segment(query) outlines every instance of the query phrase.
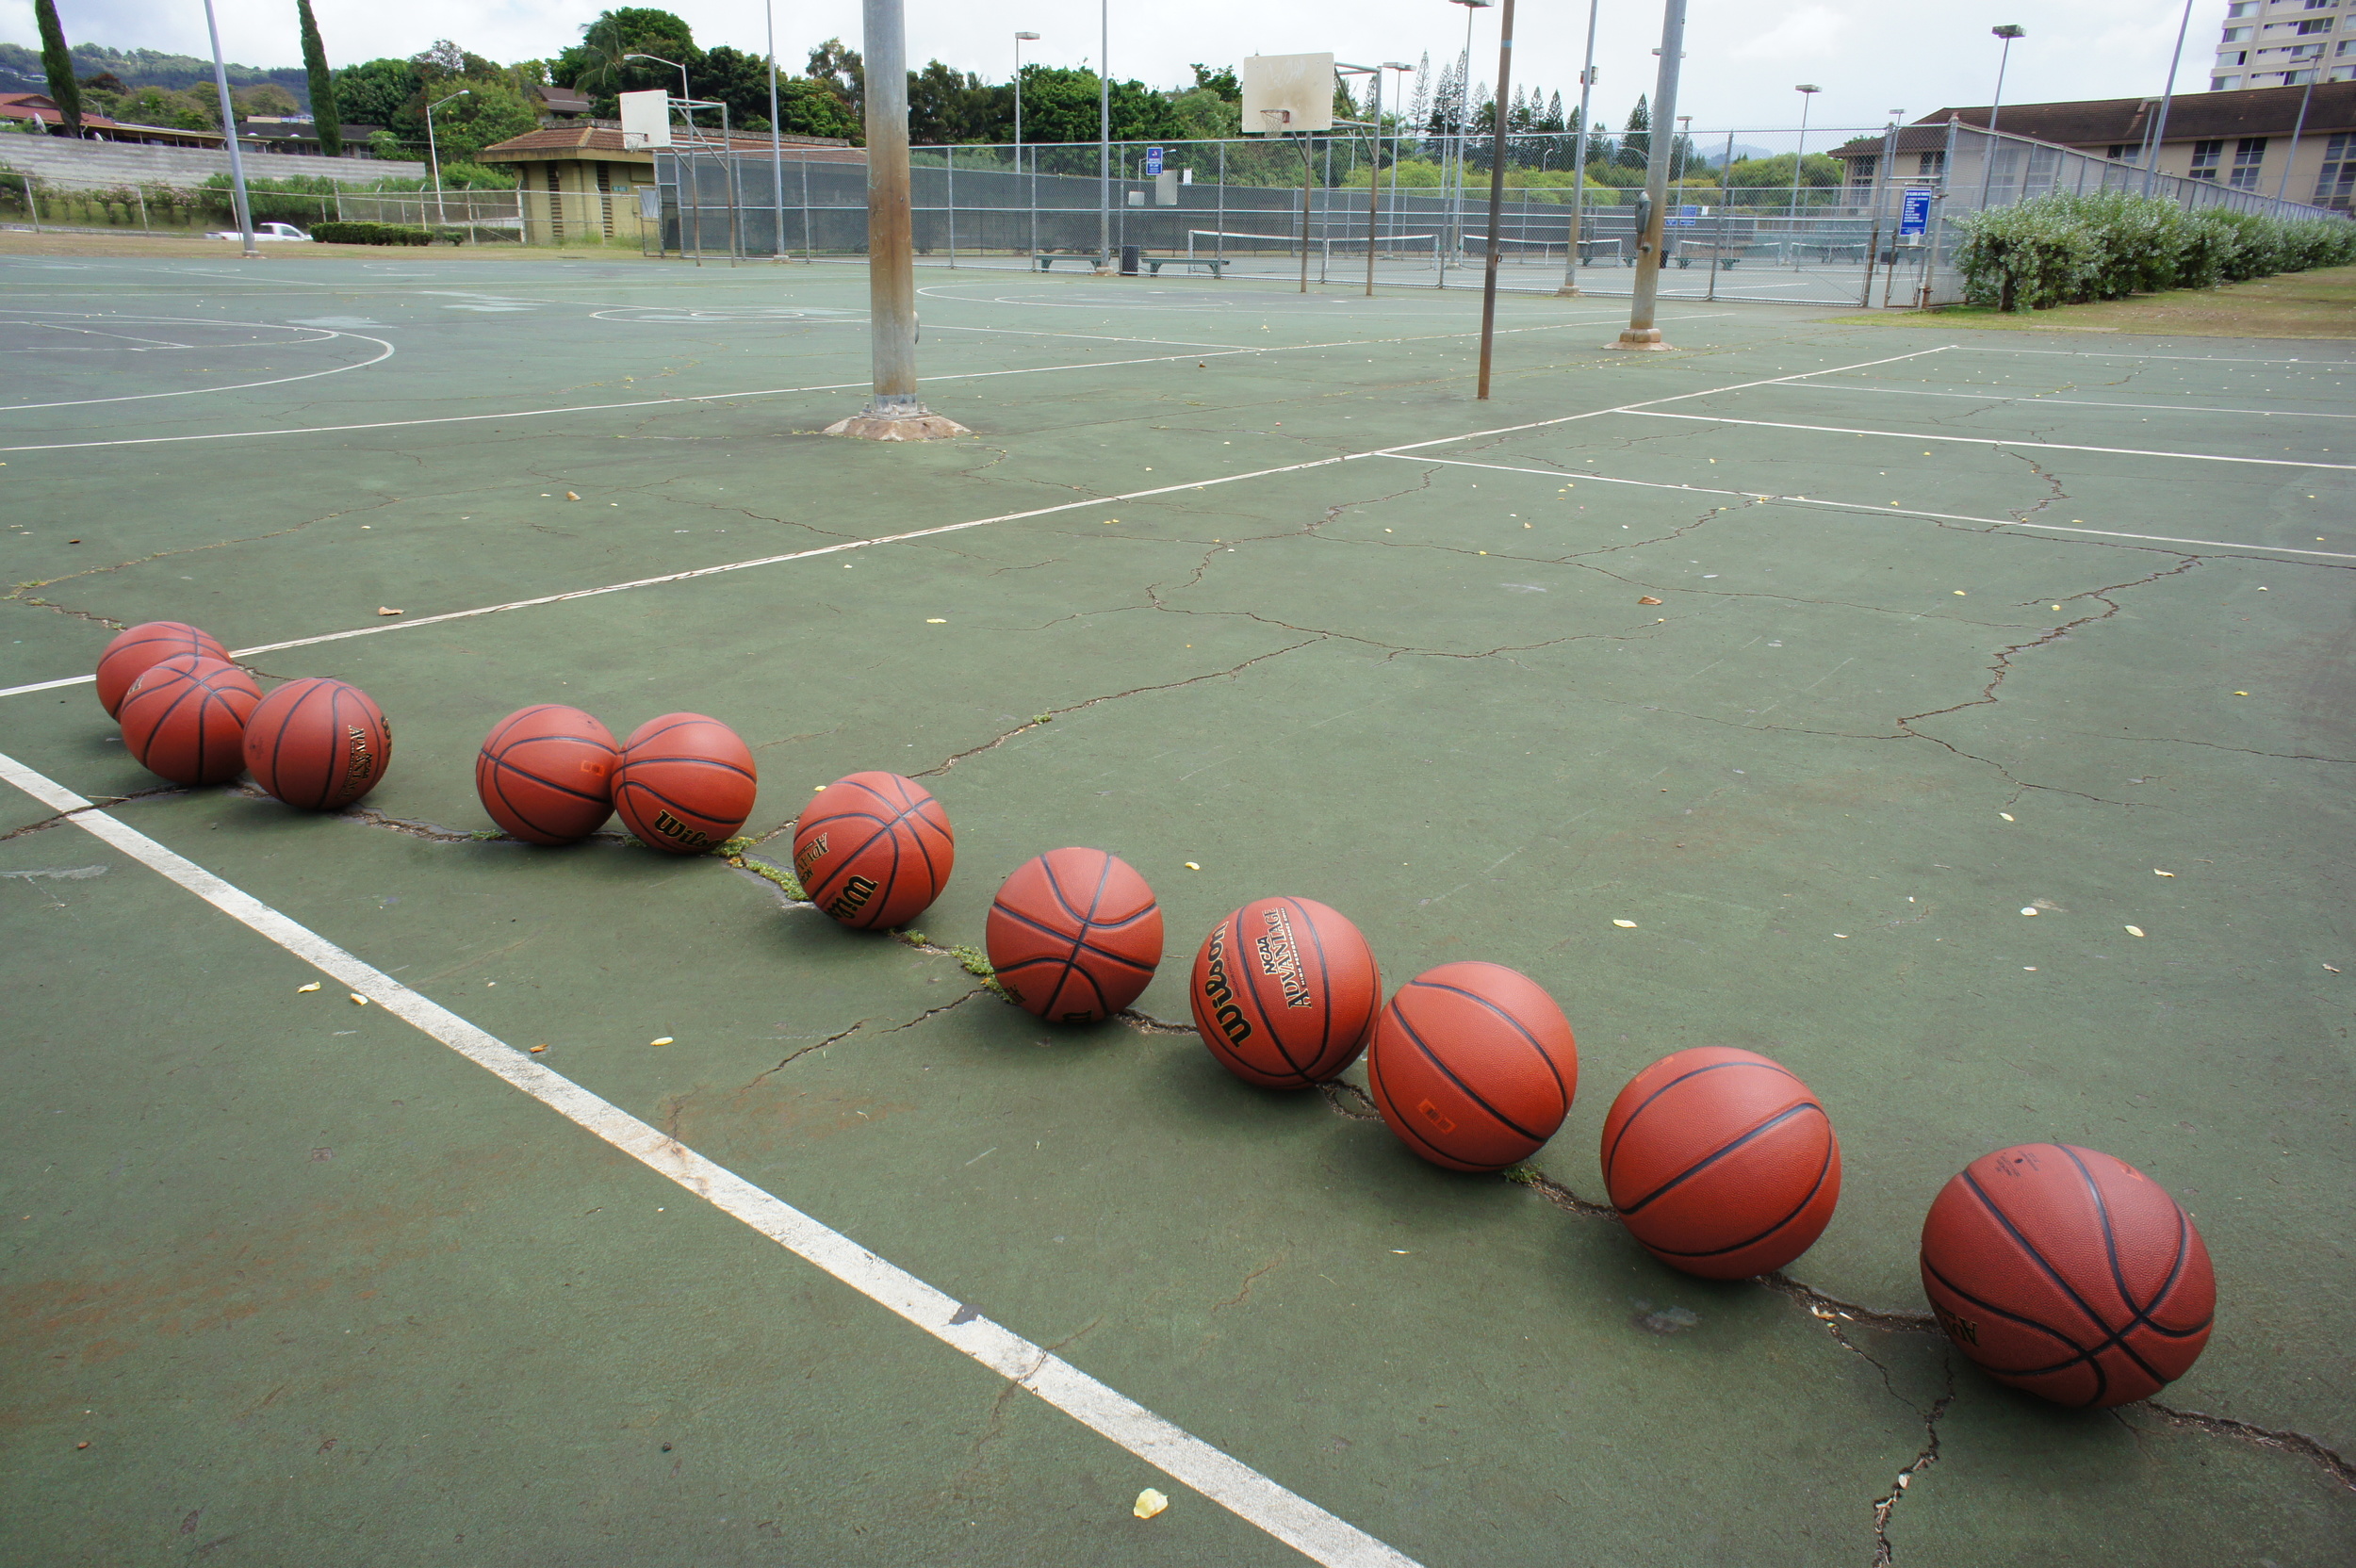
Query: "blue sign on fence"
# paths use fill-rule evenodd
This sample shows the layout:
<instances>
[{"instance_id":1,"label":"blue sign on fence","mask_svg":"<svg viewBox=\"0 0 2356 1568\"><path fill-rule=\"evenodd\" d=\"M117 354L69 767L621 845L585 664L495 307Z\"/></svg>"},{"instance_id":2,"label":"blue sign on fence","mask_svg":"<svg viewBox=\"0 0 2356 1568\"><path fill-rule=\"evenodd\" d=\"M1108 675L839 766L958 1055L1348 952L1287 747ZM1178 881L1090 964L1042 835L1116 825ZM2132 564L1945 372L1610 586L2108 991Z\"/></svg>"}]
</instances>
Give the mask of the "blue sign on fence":
<instances>
[{"instance_id":1,"label":"blue sign on fence","mask_svg":"<svg viewBox=\"0 0 2356 1568\"><path fill-rule=\"evenodd\" d=\"M1904 192L1901 222L1899 231L1900 237L1920 236L1926 232L1934 192L1926 188L1909 188Z\"/></svg>"},{"instance_id":2,"label":"blue sign on fence","mask_svg":"<svg viewBox=\"0 0 2356 1568\"><path fill-rule=\"evenodd\" d=\"M1675 215L1665 220L1665 225L1671 227L1693 227L1702 214L1702 207L1693 204L1684 204L1674 208Z\"/></svg>"},{"instance_id":3,"label":"blue sign on fence","mask_svg":"<svg viewBox=\"0 0 2356 1568\"><path fill-rule=\"evenodd\" d=\"M1149 176L1157 176L1163 172L1164 158L1164 149L1159 146L1148 146L1145 155L1145 173Z\"/></svg>"}]
</instances>

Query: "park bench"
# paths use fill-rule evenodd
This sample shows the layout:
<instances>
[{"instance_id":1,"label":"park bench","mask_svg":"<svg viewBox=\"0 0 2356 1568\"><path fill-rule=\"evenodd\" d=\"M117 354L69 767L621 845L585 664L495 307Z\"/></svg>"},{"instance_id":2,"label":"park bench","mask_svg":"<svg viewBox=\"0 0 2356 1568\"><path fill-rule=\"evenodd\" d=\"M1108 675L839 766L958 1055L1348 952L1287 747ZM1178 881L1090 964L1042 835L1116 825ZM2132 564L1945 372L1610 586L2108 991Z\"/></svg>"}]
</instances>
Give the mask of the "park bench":
<instances>
[{"instance_id":1,"label":"park bench","mask_svg":"<svg viewBox=\"0 0 2356 1568\"><path fill-rule=\"evenodd\" d=\"M1215 277L1222 277L1226 258L1173 254L1162 255L1141 254L1138 259L1148 268L1151 275L1157 277L1160 270L1167 265L1173 265L1187 269L1208 269Z\"/></svg>"},{"instance_id":2,"label":"park bench","mask_svg":"<svg viewBox=\"0 0 2356 1568\"><path fill-rule=\"evenodd\" d=\"M1091 269L1099 267L1103 259L1099 253L1075 251L1034 252L1035 269L1041 271L1051 271L1055 261L1077 261Z\"/></svg>"}]
</instances>

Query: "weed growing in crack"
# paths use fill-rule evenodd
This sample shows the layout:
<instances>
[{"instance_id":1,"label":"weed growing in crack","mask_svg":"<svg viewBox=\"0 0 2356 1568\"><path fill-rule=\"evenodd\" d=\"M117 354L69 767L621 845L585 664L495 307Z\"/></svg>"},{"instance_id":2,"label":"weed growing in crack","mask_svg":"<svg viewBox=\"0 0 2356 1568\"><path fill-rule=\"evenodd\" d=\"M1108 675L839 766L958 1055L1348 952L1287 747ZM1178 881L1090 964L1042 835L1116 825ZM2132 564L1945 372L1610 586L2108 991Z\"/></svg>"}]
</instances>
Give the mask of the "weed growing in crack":
<instances>
[{"instance_id":1,"label":"weed growing in crack","mask_svg":"<svg viewBox=\"0 0 2356 1568\"><path fill-rule=\"evenodd\" d=\"M749 858L739 849L730 849L746 841L741 839L732 839L711 853L721 858L730 866L761 877L777 886L790 901L797 903L811 903L796 876L789 870Z\"/></svg>"}]
</instances>

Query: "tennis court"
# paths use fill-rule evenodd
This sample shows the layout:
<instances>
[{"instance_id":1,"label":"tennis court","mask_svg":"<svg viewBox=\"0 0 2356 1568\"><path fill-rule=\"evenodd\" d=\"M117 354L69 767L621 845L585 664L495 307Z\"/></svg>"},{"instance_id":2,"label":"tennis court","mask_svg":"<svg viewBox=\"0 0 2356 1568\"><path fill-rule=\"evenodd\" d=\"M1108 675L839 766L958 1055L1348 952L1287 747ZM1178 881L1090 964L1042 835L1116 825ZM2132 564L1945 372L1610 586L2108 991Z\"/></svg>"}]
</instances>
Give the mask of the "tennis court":
<instances>
[{"instance_id":1,"label":"tennis court","mask_svg":"<svg viewBox=\"0 0 2356 1568\"><path fill-rule=\"evenodd\" d=\"M863 270L439 256L390 261L0 258L8 593L0 629L0 890L8 1005L7 1560L30 1563L1920 1563L2345 1561L2352 1533L2348 810L2356 366L2309 345L1841 325L1827 308L1663 299L1671 355L1604 351L1627 314L1609 301L1501 298L1494 399L1472 399L1478 306L1464 294L919 270L926 400L975 436L905 448L818 437L868 386ZM1183 984L1203 931L1265 892L1322 899L1363 926L1393 984L1455 957L1520 968L1562 1003L1583 1054L1578 1104L1522 1181L1448 1175L1408 1155L1351 1086L1287 1098L1242 1089L1192 1037ZM2201 1363L2155 1404L2070 1413L1997 1386L1951 1352L1923 1310L1914 1243L1931 1196L1979 1153L2036 1138L2091 1144L2149 1170L2196 1217L2219 1270L2217 1331ZM1673 1049L1753 1048L1804 1075L1834 1118L1848 1170L1839 1215L1786 1279L1715 1285L1659 1266L1600 1208L1596 1134L1622 1082ZM157 617L205 626L268 678L333 674L370 692L397 735L387 780L351 813L303 816L248 789L163 789L126 757L86 677L115 628ZM616 730L685 708L734 726L762 771L741 861L657 856L615 833L550 852L491 837L470 765L497 718L542 700L586 707ZM1111 849L1153 884L1170 948L1136 1013L1088 1029L1040 1025L959 965L1005 874L1063 843ZM811 787L866 767L917 776L957 825L958 874L909 939L847 935L770 878Z\"/></svg>"}]
</instances>

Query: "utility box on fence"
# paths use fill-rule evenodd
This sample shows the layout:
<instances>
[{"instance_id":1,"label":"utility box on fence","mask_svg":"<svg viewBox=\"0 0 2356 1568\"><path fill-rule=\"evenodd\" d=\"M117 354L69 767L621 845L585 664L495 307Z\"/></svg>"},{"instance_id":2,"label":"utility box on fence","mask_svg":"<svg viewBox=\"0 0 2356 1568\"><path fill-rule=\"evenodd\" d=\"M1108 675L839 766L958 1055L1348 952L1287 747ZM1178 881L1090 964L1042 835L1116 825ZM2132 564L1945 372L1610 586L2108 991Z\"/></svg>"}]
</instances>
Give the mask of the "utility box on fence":
<instances>
[{"instance_id":1,"label":"utility box on fence","mask_svg":"<svg viewBox=\"0 0 2356 1568\"><path fill-rule=\"evenodd\" d=\"M1139 272L1141 247L1135 245L1124 245L1120 248L1120 262L1119 270L1121 275L1134 276Z\"/></svg>"}]
</instances>

